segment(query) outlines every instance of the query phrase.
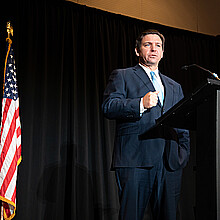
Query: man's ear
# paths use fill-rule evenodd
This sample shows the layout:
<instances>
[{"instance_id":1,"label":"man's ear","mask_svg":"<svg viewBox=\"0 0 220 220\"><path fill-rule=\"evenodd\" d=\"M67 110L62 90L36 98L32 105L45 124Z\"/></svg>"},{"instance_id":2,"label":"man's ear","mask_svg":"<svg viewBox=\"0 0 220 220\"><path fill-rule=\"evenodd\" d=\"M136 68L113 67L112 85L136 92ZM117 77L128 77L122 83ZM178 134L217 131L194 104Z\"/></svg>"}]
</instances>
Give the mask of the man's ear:
<instances>
[{"instance_id":1,"label":"man's ear","mask_svg":"<svg viewBox=\"0 0 220 220\"><path fill-rule=\"evenodd\" d=\"M136 57L137 55L139 58L140 55L138 51L137 52L137 48L135 48Z\"/></svg>"}]
</instances>

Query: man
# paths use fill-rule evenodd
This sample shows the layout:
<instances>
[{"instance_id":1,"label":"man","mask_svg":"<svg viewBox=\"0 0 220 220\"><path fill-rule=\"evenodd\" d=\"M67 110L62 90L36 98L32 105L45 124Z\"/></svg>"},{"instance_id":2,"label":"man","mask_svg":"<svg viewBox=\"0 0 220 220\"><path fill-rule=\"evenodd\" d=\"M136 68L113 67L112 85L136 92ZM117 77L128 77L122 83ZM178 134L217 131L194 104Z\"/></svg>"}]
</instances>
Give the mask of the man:
<instances>
[{"instance_id":1,"label":"man","mask_svg":"<svg viewBox=\"0 0 220 220\"><path fill-rule=\"evenodd\" d=\"M188 160L190 151L189 146L189 135L188 131L174 128L175 135L168 136L151 129L155 124L155 120L183 98L183 93L180 85L171 79L160 73L158 69L158 64L163 56L165 39L163 35L156 30L147 30L137 38L135 52L139 60L139 64L134 67L115 70L111 73L107 87L104 93L104 101L102 105L104 114L107 118L116 120L116 132L115 145L112 165L116 172L116 177L119 191L120 207L119 220L142 220L144 215L144 211L148 204L151 204L153 218L163 220L175 220L177 205L179 199L181 184L182 169L186 164ZM140 134L144 133L150 129L148 137L141 138Z\"/></svg>"}]
</instances>

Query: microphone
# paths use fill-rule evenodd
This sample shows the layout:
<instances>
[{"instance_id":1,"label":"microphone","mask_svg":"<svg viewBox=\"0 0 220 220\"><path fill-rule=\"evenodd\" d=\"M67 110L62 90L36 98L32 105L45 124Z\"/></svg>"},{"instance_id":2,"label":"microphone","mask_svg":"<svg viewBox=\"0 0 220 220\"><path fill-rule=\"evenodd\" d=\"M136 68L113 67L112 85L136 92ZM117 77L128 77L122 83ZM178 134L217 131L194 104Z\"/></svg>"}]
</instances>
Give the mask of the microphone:
<instances>
[{"instance_id":1,"label":"microphone","mask_svg":"<svg viewBox=\"0 0 220 220\"><path fill-rule=\"evenodd\" d=\"M181 67L181 69L185 70L189 70L187 69L193 66L194 66L203 70L207 72L208 72L217 79L220 80L217 74L212 72L211 71L200 66L196 64L189 64L191 65L186 65Z\"/></svg>"}]
</instances>

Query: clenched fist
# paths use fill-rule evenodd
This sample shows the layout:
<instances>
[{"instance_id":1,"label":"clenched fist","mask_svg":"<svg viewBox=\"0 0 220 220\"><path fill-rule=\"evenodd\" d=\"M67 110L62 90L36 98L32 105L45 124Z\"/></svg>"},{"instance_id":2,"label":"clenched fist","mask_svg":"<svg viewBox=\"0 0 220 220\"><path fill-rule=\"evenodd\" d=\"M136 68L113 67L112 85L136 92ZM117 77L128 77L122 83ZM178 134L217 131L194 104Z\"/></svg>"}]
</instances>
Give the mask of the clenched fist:
<instances>
[{"instance_id":1,"label":"clenched fist","mask_svg":"<svg viewBox=\"0 0 220 220\"><path fill-rule=\"evenodd\" d=\"M145 109L151 108L157 105L158 101L158 95L159 91L154 91L156 92L150 92L146 94L143 98L143 105Z\"/></svg>"}]
</instances>

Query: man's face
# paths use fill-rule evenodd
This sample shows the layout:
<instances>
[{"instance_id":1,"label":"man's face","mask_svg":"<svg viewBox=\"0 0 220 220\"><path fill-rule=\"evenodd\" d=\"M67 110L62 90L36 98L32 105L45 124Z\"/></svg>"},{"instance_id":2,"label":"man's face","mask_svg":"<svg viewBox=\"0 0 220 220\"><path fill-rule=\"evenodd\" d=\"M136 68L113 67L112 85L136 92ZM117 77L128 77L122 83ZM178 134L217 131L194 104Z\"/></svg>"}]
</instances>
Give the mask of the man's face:
<instances>
[{"instance_id":1,"label":"man's face","mask_svg":"<svg viewBox=\"0 0 220 220\"><path fill-rule=\"evenodd\" d=\"M135 48L136 54L139 58L141 63L144 65L151 67L155 67L156 68L158 66L159 62L163 56L162 41L160 37L156 34L148 34L143 37L141 44L140 51L138 51Z\"/></svg>"}]
</instances>

